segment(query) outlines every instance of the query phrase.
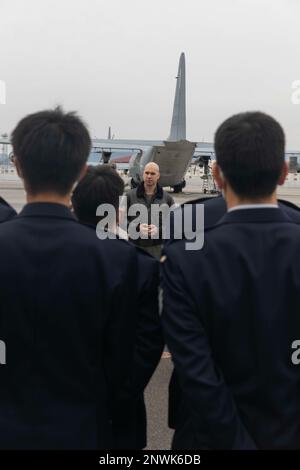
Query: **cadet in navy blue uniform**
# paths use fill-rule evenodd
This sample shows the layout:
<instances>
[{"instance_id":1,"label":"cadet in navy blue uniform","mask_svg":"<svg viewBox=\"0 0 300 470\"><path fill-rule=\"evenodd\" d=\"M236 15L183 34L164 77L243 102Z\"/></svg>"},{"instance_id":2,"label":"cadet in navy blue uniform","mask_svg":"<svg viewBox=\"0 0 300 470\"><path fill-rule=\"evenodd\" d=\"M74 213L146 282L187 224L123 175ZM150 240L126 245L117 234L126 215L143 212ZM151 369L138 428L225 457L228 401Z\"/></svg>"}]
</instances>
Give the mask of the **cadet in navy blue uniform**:
<instances>
[{"instance_id":1,"label":"cadet in navy blue uniform","mask_svg":"<svg viewBox=\"0 0 300 470\"><path fill-rule=\"evenodd\" d=\"M91 145L90 137L84 123L73 113L65 113L59 108L52 111L45 111L30 115L21 120L12 133L12 142L18 174L23 178L27 196L27 204L18 216L0 226L0 285L1 293L0 316L0 337L6 347L6 364L0 366L0 448L5 449L98 449L112 447L112 414L119 391L132 368L136 322L136 307L137 259L135 249L128 244L108 239L100 241L90 229L79 224L69 209L71 193L74 185L84 172Z\"/></svg>"},{"instance_id":2,"label":"cadet in navy blue uniform","mask_svg":"<svg viewBox=\"0 0 300 470\"><path fill-rule=\"evenodd\" d=\"M174 231L176 234L176 229L174 226L179 220L180 227L184 227L184 223L188 221L187 226L189 231L195 232L197 228L196 210L198 205L203 203L204 211L204 227L207 228L217 224L227 211L225 198L221 196L211 196L189 201L175 209L174 213L170 212L170 240L165 241L166 247L170 243L174 243ZM175 369L172 374L169 386L169 426L174 429L177 427L176 424L180 414L182 395ZM299 207L289 201L278 199L278 205L293 222L300 223L300 211ZM184 233L182 233L182 237L184 237Z\"/></svg>"},{"instance_id":3,"label":"cadet in navy blue uniform","mask_svg":"<svg viewBox=\"0 0 300 470\"><path fill-rule=\"evenodd\" d=\"M217 164L214 169L214 176L225 197L228 211L218 223L205 231L204 248L198 251L185 251L185 240L171 242L165 250L166 259L163 264L164 311L163 324L167 343L172 354L183 395L177 418L173 448L178 449L300 449L300 430L298 420L300 409L300 368L292 361L294 341L300 338L300 317L297 310L300 300L300 228L277 204L276 185L284 182L287 172L287 165L284 159L284 134L279 124L269 116L257 112L237 115L225 121L218 129L215 138Z\"/></svg>"},{"instance_id":4,"label":"cadet in navy blue uniform","mask_svg":"<svg viewBox=\"0 0 300 470\"><path fill-rule=\"evenodd\" d=\"M136 247L138 257L139 277L137 285L135 289L138 293L138 320L136 336L135 353L132 370L127 382L120 392L120 399L115 404L113 416L113 426L114 448L123 449L141 449L147 445L146 426L146 412L144 398L144 390L150 379L160 359L164 343L162 335L158 305L159 263L150 255L140 248ZM97 225L104 218L96 215L97 208L102 204L110 204L114 209L116 216L112 221L111 226L104 227L114 232L118 230L117 226L119 206L119 198L123 195L124 183L122 179L110 165L105 165L89 166L85 176L80 182L73 193L72 200L74 211L80 222L89 225L94 232ZM119 243L129 243L119 239Z\"/></svg>"}]
</instances>

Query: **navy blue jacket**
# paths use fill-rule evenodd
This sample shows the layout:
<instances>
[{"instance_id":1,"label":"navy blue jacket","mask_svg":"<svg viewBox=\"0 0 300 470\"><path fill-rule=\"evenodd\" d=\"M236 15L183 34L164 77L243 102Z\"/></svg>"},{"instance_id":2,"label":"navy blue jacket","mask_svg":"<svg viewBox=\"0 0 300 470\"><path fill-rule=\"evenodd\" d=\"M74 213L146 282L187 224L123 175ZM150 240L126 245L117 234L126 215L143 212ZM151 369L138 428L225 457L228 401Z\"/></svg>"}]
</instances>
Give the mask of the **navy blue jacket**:
<instances>
[{"instance_id":1,"label":"navy blue jacket","mask_svg":"<svg viewBox=\"0 0 300 470\"><path fill-rule=\"evenodd\" d=\"M138 263L138 278L134 294L137 294L137 308L138 314L135 335L134 360L128 377L123 386L119 391L118 398L115 402L112 415L113 449L141 449L147 446L147 427L146 410L144 398L144 391L152 376L160 360L164 345L158 301L159 277L159 264L157 260L140 248L135 247ZM117 238L115 243L125 244L124 240ZM91 230L95 231L95 226L86 224Z\"/></svg>"},{"instance_id":2,"label":"navy blue jacket","mask_svg":"<svg viewBox=\"0 0 300 470\"><path fill-rule=\"evenodd\" d=\"M132 372L118 402L115 406L113 424L115 448L122 449L141 449L147 446L147 428L146 411L144 397L144 391L152 376L160 360L164 345L164 341L162 332L158 301L159 275L159 264L157 260L140 248L137 248L139 270L138 291L138 319L134 359Z\"/></svg>"},{"instance_id":3,"label":"navy blue jacket","mask_svg":"<svg viewBox=\"0 0 300 470\"><path fill-rule=\"evenodd\" d=\"M281 209L264 209L238 210L226 214L217 225L206 231L204 247L199 251L185 251L185 241L173 241L165 249L166 260L163 264L163 277L164 302L163 323L167 343L171 351L184 397L177 423L179 436L175 436L175 448L251 449L300 449L300 429L298 419L300 412L300 367L292 363L292 342L300 338L300 318L298 310L300 303L300 226L294 223Z\"/></svg>"},{"instance_id":4,"label":"navy blue jacket","mask_svg":"<svg viewBox=\"0 0 300 470\"><path fill-rule=\"evenodd\" d=\"M187 225L194 233L197 228L196 211L197 204L203 204L204 208L204 228L208 228L218 223L218 222L226 213L227 209L225 199L221 196L214 197L210 196L190 201L179 207L174 211L175 217L171 211L170 224L170 231L171 239L164 242L167 247L169 243L173 243L174 231L175 229L174 224L179 222L179 229L184 226L184 220L189 223ZM175 370L174 369L169 385L169 405L168 416L169 426L174 429L178 428L178 424L182 410L182 395ZM300 208L294 204L288 201L278 199L279 206L288 216L294 223L300 223Z\"/></svg>"},{"instance_id":5,"label":"navy blue jacket","mask_svg":"<svg viewBox=\"0 0 300 470\"><path fill-rule=\"evenodd\" d=\"M64 205L45 203L27 204L20 214L0 227L0 338L6 344L6 365L0 365L0 449L83 449L110 448L112 444L111 413L119 392L132 367L136 324L136 308L137 258L135 248L119 240L99 240L94 232L78 223L68 209Z\"/></svg>"}]
</instances>

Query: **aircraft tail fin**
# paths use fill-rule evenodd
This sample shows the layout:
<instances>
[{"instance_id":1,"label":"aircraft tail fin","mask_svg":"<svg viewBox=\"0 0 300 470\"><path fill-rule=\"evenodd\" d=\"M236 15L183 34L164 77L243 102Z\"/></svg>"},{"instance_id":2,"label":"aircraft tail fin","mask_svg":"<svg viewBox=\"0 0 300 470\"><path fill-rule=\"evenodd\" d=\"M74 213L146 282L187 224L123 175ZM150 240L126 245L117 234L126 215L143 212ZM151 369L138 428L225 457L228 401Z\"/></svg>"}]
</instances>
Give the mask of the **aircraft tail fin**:
<instances>
[{"instance_id":1,"label":"aircraft tail fin","mask_svg":"<svg viewBox=\"0 0 300 470\"><path fill-rule=\"evenodd\" d=\"M185 54L181 53L178 70L175 96L174 103L170 135L167 140L170 141L177 141L186 139L186 95L185 72Z\"/></svg>"}]
</instances>

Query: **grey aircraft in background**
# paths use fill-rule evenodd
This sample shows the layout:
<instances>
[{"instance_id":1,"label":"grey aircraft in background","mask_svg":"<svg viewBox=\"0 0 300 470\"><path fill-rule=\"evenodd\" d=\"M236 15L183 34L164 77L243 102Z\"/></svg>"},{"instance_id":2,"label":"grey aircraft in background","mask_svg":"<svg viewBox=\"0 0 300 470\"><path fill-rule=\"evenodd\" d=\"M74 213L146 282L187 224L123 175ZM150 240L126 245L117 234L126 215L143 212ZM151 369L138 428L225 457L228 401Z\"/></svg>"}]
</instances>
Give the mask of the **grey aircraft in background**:
<instances>
[{"instance_id":1,"label":"grey aircraft in background","mask_svg":"<svg viewBox=\"0 0 300 470\"><path fill-rule=\"evenodd\" d=\"M213 143L205 142L192 142L186 139L186 89L185 54L181 53L178 70L170 134L166 140L160 141L129 139L121 140L112 138L110 127L107 139L92 139L92 150L89 160L91 164L114 162L122 163L122 168L128 170L131 177L131 186L135 187L141 182L144 168L147 163L154 162L160 166L160 184L164 187L172 187L175 192L180 192L185 186L185 174L191 162L205 166L209 160L213 160L215 156ZM8 161L11 154L11 148L8 136L3 133L0 139L0 163L2 164ZM290 169L294 172L300 172L300 151L286 151L286 158L290 163Z\"/></svg>"},{"instance_id":2,"label":"grey aircraft in background","mask_svg":"<svg viewBox=\"0 0 300 470\"><path fill-rule=\"evenodd\" d=\"M141 140L124 140L108 139L104 140L98 139L93 139L94 151L98 148L104 153L107 162L109 159L109 153L118 150L131 151L131 157L129 161L129 173L131 177L131 184L133 188L141 182L144 168L147 163L154 162L158 164L160 168L160 184L165 187L173 187L175 192L180 192L185 185L185 174L194 156L207 155L213 155L213 144L209 143L197 143L186 140L186 89L185 66L185 56L183 52L180 57L178 71L172 119L170 133L169 137L163 141Z\"/></svg>"}]
</instances>

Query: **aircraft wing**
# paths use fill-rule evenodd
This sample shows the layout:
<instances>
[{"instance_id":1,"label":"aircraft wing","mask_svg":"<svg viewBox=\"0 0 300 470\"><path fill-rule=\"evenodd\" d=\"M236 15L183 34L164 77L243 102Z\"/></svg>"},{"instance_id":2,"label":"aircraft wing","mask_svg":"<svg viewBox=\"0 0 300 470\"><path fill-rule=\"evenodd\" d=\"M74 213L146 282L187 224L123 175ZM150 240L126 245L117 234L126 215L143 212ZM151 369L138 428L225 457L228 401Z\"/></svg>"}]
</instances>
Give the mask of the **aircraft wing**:
<instances>
[{"instance_id":1,"label":"aircraft wing","mask_svg":"<svg viewBox=\"0 0 300 470\"><path fill-rule=\"evenodd\" d=\"M130 162L131 158L137 155L142 155L146 153L151 152L154 146L158 142L154 141L148 141L132 139L133 140L125 139L127 140L115 139L92 139L92 148L90 156L88 160L89 164L97 164L106 162L105 159L106 154L108 161L117 164L118 169L129 170L130 168Z\"/></svg>"},{"instance_id":2,"label":"aircraft wing","mask_svg":"<svg viewBox=\"0 0 300 470\"><path fill-rule=\"evenodd\" d=\"M142 140L132 139L92 139L92 146L94 147L106 149L135 149L152 147L156 145L163 145L163 141Z\"/></svg>"}]
</instances>

